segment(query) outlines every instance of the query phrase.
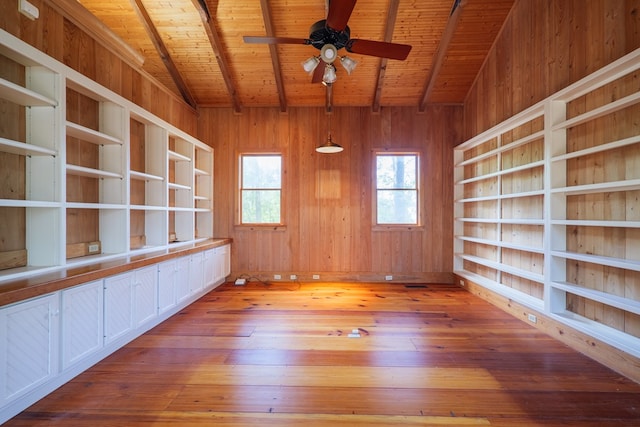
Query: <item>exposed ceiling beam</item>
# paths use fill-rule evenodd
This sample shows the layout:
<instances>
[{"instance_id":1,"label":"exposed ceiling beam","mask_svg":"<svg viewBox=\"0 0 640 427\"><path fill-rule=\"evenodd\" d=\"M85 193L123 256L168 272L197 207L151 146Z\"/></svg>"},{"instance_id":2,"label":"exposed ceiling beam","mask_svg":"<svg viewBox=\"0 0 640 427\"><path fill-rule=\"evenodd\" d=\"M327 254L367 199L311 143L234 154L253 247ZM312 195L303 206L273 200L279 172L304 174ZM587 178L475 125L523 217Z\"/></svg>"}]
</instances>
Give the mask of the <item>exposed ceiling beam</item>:
<instances>
[{"instance_id":1,"label":"exposed ceiling beam","mask_svg":"<svg viewBox=\"0 0 640 427\"><path fill-rule=\"evenodd\" d=\"M441 39L433 59L431 68L427 78L425 88L421 96L418 108L420 112L424 111L426 107L427 101L433 89L441 68L443 64L452 38L457 28L462 10L467 0L454 0L454 4Z\"/></svg>"},{"instance_id":2,"label":"exposed ceiling beam","mask_svg":"<svg viewBox=\"0 0 640 427\"><path fill-rule=\"evenodd\" d=\"M378 73L372 108L373 112L378 112L380 110L380 106L382 93L382 89L388 58L381 58ZM398 10L399 0L390 0L384 39L385 42L391 42L395 26Z\"/></svg>"},{"instance_id":3,"label":"exposed ceiling beam","mask_svg":"<svg viewBox=\"0 0 640 427\"><path fill-rule=\"evenodd\" d=\"M174 83L180 92L183 98L191 107L196 108L197 104L187 85L172 59L168 50L144 6L140 0L130 0L131 3L156 49L160 57L168 71Z\"/></svg>"},{"instance_id":4,"label":"exposed ceiling beam","mask_svg":"<svg viewBox=\"0 0 640 427\"><path fill-rule=\"evenodd\" d=\"M277 93L279 97L280 109L283 113L287 111L286 95L283 80L282 71L277 50L277 46L273 44L268 44L269 48L275 77ZM271 37L275 37L272 19L268 0L262 0L260 1L266 33L266 36Z\"/></svg>"},{"instance_id":5,"label":"exposed ceiling beam","mask_svg":"<svg viewBox=\"0 0 640 427\"><path fill-rule=\"evenodd\" d=\"M206 2L199 0L192 0L192 2L199 12L208 38L214 53L223 78L225 82L232 104L234 111L238 113L241 111L241 106L236 88L230 72L228 62L223 53L223 49L215 19L211 16L207 7Z\"/></svg>"}]
</instances>

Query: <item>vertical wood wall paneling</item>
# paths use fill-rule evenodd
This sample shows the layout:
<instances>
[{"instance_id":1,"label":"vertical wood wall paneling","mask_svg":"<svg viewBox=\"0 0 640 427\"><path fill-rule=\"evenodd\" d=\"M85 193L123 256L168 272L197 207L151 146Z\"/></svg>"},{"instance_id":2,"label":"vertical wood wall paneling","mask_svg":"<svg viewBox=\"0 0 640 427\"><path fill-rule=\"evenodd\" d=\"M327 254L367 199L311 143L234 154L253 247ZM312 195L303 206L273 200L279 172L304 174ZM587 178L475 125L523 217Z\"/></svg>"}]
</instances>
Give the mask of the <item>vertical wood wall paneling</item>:
<instances>
[{"instance_id":1,"label":"vertical wood wall paneling","mask_svg":"<svg viewBox=\"0 0 640 427\"><path fill-rule=\"evenodd\" d=\"M228 109L205 108L200 111L199 134L200 139L214 141L215 157L215 195L216 217L214 234L233 237L232 270L235 275L250 273L272 280L274 274L298 274L301 279L310 279L312 274L321 274L321 280L344 279L384 280L385 275L392 274L396 279L418 281L451 281L452 257L452 199L451 148L460 141L462 114L460 107L433 107L419 115L413 107L384 108L378 115L365 108L334 108L331 124L333 139L346 149L336 155L323 155L315 152L315 147L327 137L329 123L324 108L293 108L285 115L276 108L247 108L240 114L234 114ZM424 230L419 231L398 230L373 231L372 205L373 201L373 148L400 148L419 149L422 153ZM286 228L277 230L230 226L236 221L237 155L241 150L282 150L286 157L285 186L285 208Z\"/></svg>"}]
</instances>

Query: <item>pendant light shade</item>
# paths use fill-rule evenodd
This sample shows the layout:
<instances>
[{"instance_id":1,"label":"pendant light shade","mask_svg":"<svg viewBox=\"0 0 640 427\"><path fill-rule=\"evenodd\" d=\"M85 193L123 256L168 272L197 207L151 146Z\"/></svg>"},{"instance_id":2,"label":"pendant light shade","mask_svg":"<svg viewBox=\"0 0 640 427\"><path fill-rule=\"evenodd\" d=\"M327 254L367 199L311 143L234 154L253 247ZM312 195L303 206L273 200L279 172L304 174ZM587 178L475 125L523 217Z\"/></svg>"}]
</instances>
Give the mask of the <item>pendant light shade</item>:
<instances>
[{"instance_id":1,"label":"pendant light shade","mask_svg":"<svg viewBox=\"0 0 640 427\"><path fill-rule=\"evenodd\" d=\"M316 151L320 153L330 154L333 153L338 153L342 151L343 151L343 147L340 145L332 141L331 134L329 134L328 138L325 143L322 144L317 147L316 146Z\"/></svg>"}]
</instances>

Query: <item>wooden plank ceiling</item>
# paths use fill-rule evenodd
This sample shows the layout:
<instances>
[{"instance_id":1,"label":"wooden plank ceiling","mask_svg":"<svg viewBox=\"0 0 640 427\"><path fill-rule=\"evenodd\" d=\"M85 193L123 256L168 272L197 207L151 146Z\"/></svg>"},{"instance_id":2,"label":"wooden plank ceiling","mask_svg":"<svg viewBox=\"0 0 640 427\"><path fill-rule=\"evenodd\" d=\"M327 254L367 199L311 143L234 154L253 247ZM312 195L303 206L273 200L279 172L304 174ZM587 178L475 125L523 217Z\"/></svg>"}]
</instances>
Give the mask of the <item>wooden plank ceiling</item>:
<instances>
[{"instance_id":1,"label":"wooden plank ceiling","mask_svg":"<svg viewBox=\"0 0 640 427\"><path fill-rule=\"evenodd\" d=\"M311 106L371 106L375 111L382 106L415 106L421 110L428 104L461 104L515 0L361 0L356 3L348 22L352 38L408 44L413 47L406 60L402 61L339 51L359 61L351 76L338 64L337 80L328 90L322 83L311 83L311 77L301 68L301 62L320 51L310 45L278 44L247 44L242 40L244 35L308 38L310 25L326 17L328 4L325 0L77 0L90 12L134 50L141 54L145 71L194 106L231 107L240 112L243 107L276 106L285 112L288 107Z\"/></svg>"}]
</instances>

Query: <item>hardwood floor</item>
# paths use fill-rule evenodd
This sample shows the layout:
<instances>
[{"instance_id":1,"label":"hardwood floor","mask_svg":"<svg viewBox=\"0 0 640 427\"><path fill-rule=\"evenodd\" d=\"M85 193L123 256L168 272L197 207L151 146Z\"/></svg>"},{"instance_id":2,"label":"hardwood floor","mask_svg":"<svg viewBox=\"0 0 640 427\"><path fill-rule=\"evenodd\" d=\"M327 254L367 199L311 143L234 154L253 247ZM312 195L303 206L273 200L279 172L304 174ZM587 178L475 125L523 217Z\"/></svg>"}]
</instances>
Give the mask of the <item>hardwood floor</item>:
<instances>
[{"instance_id":1,"label":"hardwood floor","mask_svg":"<svg viewBox=\"0 0 640 427\"><path fill-rule=\"evenodd\" d=\"M398 425L495 426L640 426L640 385L618 375L458 287L441 285L285 283L267 284L252 282L243 287L227 283L117 352L6 423L5 427L26 426L193 426L214 425L237 426L394 426ZM357 328L360 337L348 337Z\"/></svg>"}]
</instances>

